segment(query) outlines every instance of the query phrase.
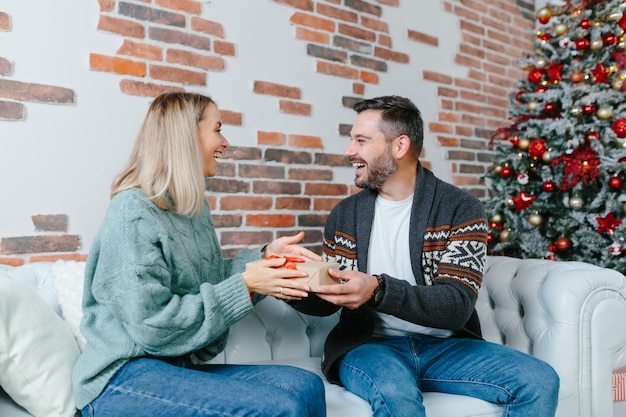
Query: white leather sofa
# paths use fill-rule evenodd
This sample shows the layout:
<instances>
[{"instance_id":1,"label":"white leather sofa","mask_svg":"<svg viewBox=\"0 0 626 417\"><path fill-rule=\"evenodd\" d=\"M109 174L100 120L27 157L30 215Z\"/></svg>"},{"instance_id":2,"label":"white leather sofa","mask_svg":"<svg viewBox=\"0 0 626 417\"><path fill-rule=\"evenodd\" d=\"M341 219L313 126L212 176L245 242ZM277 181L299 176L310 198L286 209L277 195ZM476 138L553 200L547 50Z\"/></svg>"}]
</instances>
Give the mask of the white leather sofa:
<instances>
[{"instance_id":1,"label":"white leather sofa","mask_svg":"<svg viewBox=\"0 0 626 417\"><path fill-rule=\"evenodd\" d=\"M578 262L558 262L543 260L523 260L506 257L489 257L483 284L477 306L485 338L496 343L503 343L548 361L562 378L557 417L613 417L611 370L626 364L626 277L614 271ZM289 364L305 368L320 374L319 363L325 336L337 319L336 315L324 318L305 316L296 312L287 305L272 298L267 298L256 306L255 312L234 326L225 352L214 358L215 362L238 363L252 362ZM438 393L425 393L424 399L428 417L502 416L502 407L471 398ZM55 295L56 286L50 270L59 263L36 263L14 268L3 267L8 275L38 292L59 315L63 312ZM355 417L372 415L367 403L337 385L325 384L329 417ZM0 391L0 417L32 416ZM51 393L59 387L49 386Z\"/></svg>"}]
</instances>

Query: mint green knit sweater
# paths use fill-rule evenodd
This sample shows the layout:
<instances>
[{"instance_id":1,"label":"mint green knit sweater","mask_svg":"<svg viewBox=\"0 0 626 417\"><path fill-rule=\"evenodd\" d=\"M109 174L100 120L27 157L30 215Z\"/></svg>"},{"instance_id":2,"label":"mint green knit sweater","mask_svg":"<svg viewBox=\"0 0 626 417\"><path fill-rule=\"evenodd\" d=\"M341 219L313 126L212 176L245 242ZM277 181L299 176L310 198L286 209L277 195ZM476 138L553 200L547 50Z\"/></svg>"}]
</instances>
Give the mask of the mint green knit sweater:
<instances>
[{"instance_id":1,"label":"mint green knit sweater","mask_svg":"<svg viewBox=\"0 0 626 417\"><path fill-rule=\"evenodd\" d=\"M200 215L191 218L158 209L138 190L129 190L120 193L113 198L102 225L93 242L86 265L81 330L88 342L73 370L73 384L77 409L82 409L99 395L115 372L131 359L149 355L167 357L195 354L201 359L208 360L222 351L226 343L229 327L254 309L247 288L240 274L245 268L245 263L262 258L260 251L243 250L232 260L223 259L207 203Z\"/></svg>"}]
</instances>

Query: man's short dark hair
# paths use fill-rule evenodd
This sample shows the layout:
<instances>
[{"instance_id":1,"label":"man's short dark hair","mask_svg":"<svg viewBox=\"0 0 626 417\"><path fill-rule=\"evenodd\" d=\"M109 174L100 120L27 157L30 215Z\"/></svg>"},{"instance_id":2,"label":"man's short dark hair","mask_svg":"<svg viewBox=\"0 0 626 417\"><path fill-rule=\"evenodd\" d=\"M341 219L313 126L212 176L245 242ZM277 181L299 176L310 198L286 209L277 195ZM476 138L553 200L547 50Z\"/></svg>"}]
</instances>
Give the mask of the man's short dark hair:
<instances>
[{"instance_id":1,"label":"man's short dark hair","mask_svg":"<svg viewBox=\"0 0 626 417\"><path fill-rule=\"evenodd\" d=\"M411 140L412 146L415 152L415 156L419 158L423 145L423 121L419 110L412 101L407 98L394 95L382 96L358 102L352 108L358 113L367 110L382 110L381 119L383 123L381 128L387 140L392 140L401 135L407 135Z\"/></svg>"}]
</instances>

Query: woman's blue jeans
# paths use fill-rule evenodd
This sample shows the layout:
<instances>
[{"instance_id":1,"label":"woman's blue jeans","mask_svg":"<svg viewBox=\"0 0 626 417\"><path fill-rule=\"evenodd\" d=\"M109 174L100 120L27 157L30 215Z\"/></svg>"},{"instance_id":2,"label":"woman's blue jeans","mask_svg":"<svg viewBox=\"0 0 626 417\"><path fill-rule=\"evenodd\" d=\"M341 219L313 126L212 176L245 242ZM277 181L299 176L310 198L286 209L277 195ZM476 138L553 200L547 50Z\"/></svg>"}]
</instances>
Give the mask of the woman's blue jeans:
<instances>
[{"instance_id":1,"label":"woman's blue jeans","mask_svg":"<svg viewBox=\"0 0 626 417\"><path fill-rule=\"evenodd\" d=\"M83 417L205 417L212 416L307 417L326 417L326 408L324 386L320 377L311 372L294 367L274 365L194 365L187 361L174 364L150 357L130 361L111 379L103 392L91 403L82 410Z\"/></svg>"},{"instance_id":2,"label":"woman's blue jeans","mask_svg":"<svg viewBox=\"0 0 626 417\"><path fill-rule=\"evenodd\" d=\"M422 402L422 393L431 391L471 396L504 406L503 417L553 417L558 403L559 377L550 365L538 359L511 348L477 339L451 337L446 339L424 336L374 338L366 344L356 347L345 355L339 366L339 378L346 388L370 403L376 417L426 417L426 412Z\"/></svg>"}]
</instances>

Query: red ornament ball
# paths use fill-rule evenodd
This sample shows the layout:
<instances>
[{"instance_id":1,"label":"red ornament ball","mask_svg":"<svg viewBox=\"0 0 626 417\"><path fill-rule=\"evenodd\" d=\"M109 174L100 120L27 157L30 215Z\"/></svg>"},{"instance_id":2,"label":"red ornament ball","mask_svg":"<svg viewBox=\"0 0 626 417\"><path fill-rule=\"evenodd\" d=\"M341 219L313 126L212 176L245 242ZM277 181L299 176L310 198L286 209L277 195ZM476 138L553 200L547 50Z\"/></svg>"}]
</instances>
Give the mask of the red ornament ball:
<instances>
[{"instance_id":1,"label":"red ornament ball","mask_svg":"<svg viewBox=\"0 0 626 417\"><path fill-rule=\"evenodd\" d=\"M584 19L580 22L579 26L584 29L588 29L591 25L591 21L588 19Z\"/></svg>"},{"instance_id":2,"label":"red ornament ball","mask_svg":"<svg viewBox=\"0 0 626 417\"><path fill-rule=\"evenodd\" d=\"M537 68L533 68L529 71L528 76L528 81L531 83L538 83L542 81L543 77L543 71Z\"/></svg>"},{"instance_id":3,"label":"red ornament ball","mask_svg":"<svg viewBox=\"0 0 626 417\"><path fill-rule=\"evenodd\" d=\"M571 248L572 243L570 239L566 237L561 237L556 240L555 245L558 251L565 251Z\"/></svg>"},{"instance_id":4,"label":"red ornament ball","mask_svg":"<svg viewBox=\"0 0 626 417\"><path fill-rule=\"evenodd\" d=\"M603 43L606 45L614 45L617 41L617 37L615 34L609 33L607 34L605 34L603 38Z\"/></svg>"},{"instance_id":5,"label":"red ornament ball","mask_svg":"<svg viewBox=\"0 0 626 417\"><path fill-rule=\"evenodd\" d=\"M589 40L585 38L580 38L575 41L576 48L579 50L583 50L587 48L589 45Z\"/></svg>"},{"instance_id":6,"label":"red ornament ball","mask_svg":"<svg viewBox=\"0 0 626 417\"><path fill-rule=\"evenodd\" d=\"M556 190L557 186L557 184L553 181L552 180L548 180L543 183L542 186L543 191L548 192L552 192Z\"/></svg>"},{"instance_id":7,"label":"red ornament ball","mask_svg":"<svg viewBox=\"0 0 626 417\"><path fill-rule=\"evenodd\" d=\"M530 142L528 149L529 154L533 157L535 158L539 158L540 157L547 151L546 142L544 139L535 139Z\"/></svg>"},{"instance_id":8,"label":"red ornament ball","mask_svg":"<svg viewBox=\"0 0 626 417\"><path fill-rule=\"evenodd\" d=\"M507 178L511 176L513 173L513 171L511 167L509 166L503 166L501 169L500 173L503 178Z\"/></svg>"},{"instance_id":9,"label":"red ornament ball","mask_svg":"<svg viewBox=\"0 0 626 417\"><path fill-rule=\"evenodd\" d=\"M613 130L616 135L620 138L626 138L626 118L618 118L613 122L612 127Z\"/></svg>"},{"instance_id":10,"label":"red ornament ball","mask_svg":"<svg viewBox=\"0 0 626 417\"><path fill-rule=\"evenodd\" d=\"M572 72L570 76L570 81L574 83L578 83L582 81L584 78L584 77L583 73L579 72Z\"/></svg>"},{"instance_id":11,"label":"red ornament ball","mask_svg":"<svg viewBox=\"0 0 626 417\"><path fill-rule=\"evenodd\" d=\"M556 104L554 103L546 103L544 106L544 111L547 113L554 113L556 112L558 108Z\"/></svg>"},{"instance_id":12,"label":"red ornament ball","mask_svg":"<svg viewBox=\"0 0 626 417\"><path fill-rule=\"evenodd\" d=\"M610 178L608 182L609 187L615 190L617 190L621 189L623 182L623 180L618 176L614 176Z\"/></svg>"},{"instance_id":13,"label":"red ornament ball","mask_svg":"<svg viewBox=\"0 0 626 417\"><path fill-rule=\"evenodd\" d=\"M583 113L589 115L595 113L596 109L595 105L591 104L586 104L582 106L582 109Z\"/></svg>"}]
</instances>

